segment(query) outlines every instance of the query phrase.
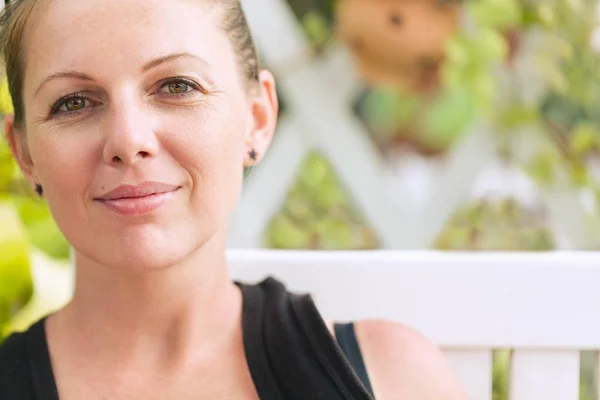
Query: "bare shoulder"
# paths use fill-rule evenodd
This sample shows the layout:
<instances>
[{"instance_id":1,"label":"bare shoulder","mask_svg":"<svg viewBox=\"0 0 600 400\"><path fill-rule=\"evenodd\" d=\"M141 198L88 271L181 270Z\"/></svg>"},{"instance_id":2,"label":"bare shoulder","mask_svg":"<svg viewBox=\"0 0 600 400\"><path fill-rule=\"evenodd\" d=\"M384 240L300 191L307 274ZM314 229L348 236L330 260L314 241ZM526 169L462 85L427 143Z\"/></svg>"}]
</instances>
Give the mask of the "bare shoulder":
<instances>
[{"instance_id":1,"label":"bare shoulder","mask_svg":"<svg viewBox=\"0 0 600 400\"><path fill-rule=\"evenodd\" d=\"M393 322L377 320L356 321L355 326L356 334L377 400L413 399L426 400L466 400L467 397L449 363L438 348L420 333L410 327Z\"/></svg>"}]
</instances>

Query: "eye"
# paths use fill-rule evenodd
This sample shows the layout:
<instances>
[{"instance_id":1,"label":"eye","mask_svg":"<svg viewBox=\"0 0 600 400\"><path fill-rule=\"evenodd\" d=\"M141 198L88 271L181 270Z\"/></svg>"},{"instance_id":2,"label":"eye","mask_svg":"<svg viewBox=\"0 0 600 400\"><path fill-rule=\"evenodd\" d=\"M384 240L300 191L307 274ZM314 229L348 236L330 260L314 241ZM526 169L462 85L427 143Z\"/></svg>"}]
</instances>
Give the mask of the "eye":
<instances>
[{"instance_id":1,"label":"eye","mask_svg":"<svg viewBox=\"0 0 600 400\"><path fill-rule=\"evenodd\" d=\"M95 106L99 103L87 97L80 94L73 95L67 96L57 101L51 108L50 114L51 116L74 115L84 111L88 108Z\"/></svg>"},{"instance_id":2,"label":"eye","mask_svg":"<svg viewBox=\"0 0 600 400\"><path fill-rule=\"evenodd\" d=\"M184 93L190 90L191 88L188 84L181 82L174 82L168 84L168 88L170 93L178 94L183 93Z\"/></svg>"},{"instance_id":3,"label":"eye","mask_svg":"<svg viewBox=\"0 0 600 400\"><path fill-rule=\"evenodd\" d=\"M86 99L79 97L74 97L76 98L71 98L66 100L62 106L60 107L61 111L67 111L69 112L78 111L82 109L86 106Z\"/></svg>"},{"instance_id":4,"label":"eye","mask_svg":"<svg viewBox=\"0 0 600 400\"><path fill-rule=\"evenodd\" d=\"M189 93L196 90L200 90L199 85L193 82L186 79L178 78L167 81L162 84L159 92L168 94L177 95L181 95Z\"/></svg>"}]
</instances>

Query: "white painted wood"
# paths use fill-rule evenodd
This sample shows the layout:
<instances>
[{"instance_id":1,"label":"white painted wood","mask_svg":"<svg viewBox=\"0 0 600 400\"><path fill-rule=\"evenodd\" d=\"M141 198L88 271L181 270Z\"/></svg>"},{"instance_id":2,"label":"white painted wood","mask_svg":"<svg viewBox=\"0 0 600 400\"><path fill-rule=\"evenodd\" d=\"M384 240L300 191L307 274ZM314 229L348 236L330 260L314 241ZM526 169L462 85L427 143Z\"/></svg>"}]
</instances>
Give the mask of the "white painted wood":
<instances>
[{"instance_id":1,"label":"white painted wood","mask_svg":"<svg viewBox=\"0 0 600 400\"><path fill-rule=\"evenodd\" d=\"M580 200L580 189L567 182L567 171L563 170L557 174L556 182L549 187L541 188L541 192L548 207L550 224L559 237L565 237L567 242L561 245L562 249L577 250L588 250L593 248L594 243L590 243L590 235L587 229L586 219L590 217L585 211ZM520 95L527 104L537 104L548 91L548 83L543 76L538 73L539 53L548 51L547 37L543 31L533 29L530 33L523 35L521 45L522 49L517 55L513 63L514 68L510 72L510 76L505 72L504 81L508 84L511 78L513 84L519 82ZM540 148L540 143L533 143L535 139L529 143L517 142L513 150L517 153L524 151L529 152L529 158L533 155L531 151ZM531 135L535 132L527 132ZM561 166L556 166L558 170Z\"/></svg>"},{"instance_id":2,"label":"white painted wood","mask_svg":"<svg viewBox=\"0 0 600 400\"><path fill-rule=\"evenodd\" d=\"M296 18L283 0L247 1L244 5L258 45L270 67L278 72L279 87L286 97L290 112L291 123L301 125L305 131L303 136L309 145L320 151L329 159L345 187L369 225L376 231L384 248L409 249L429 247L433 239L450 214L466 196L477 172L490 157L491 140L479 126L452 152L439 180L440 185L429 202L421 204L417 214L412 207L399 207L387 193L386 166L361 122L353 114L351 109L354 91L359 87L356 72L347 53L340 46L334 46L331 51L323 60L301 59L310 46L303 34ZM255 215L244 220L246 213L239 211L239 222L234 228L256 224L251 235L264 231L268 220ZM230 242L235 243L257 244L261 242L255 236L250 239ZM249 234L233 232L233 235L249 238ZM273 209L271 213L261 213L263 218L277 211Z\"/></svg>"},{"instance_id":3,"label":"white painted wood","mask_svg":"<svg viewBox=\"0 0 600 400\"><path fill-rule=\"evenodd\" d=\"M313 68L307 68L292 75L280 77L280 86L287 94L288 103L293 111L293 116L305 122L307 129L304 135L314 147L328 158L345 188L367 221L379 234L385 248L400 248L407 239L401 210L397 209L389 198L383 195L386 186L383 177L384 165L379 153L359 122L347 107L335 103L331 98L335 88L330 86L324 73L325 69L318 68L316 64Z\"/></svg>"},{"instance_id":4,"label":"white painted wood","mask_svg":"<svg viewBox=\"0 0 600 400\"><path fill-rule=\"evenodd\" d=\"M412 249L428 247L451 213L466 196L478 171L484 167L486 158L491 156L492 136L479 132L479 126L449 153L449 160L436 182L431 184L434 188L427 201L418 204L420 208L415 212L415 203L406 207L394 206L392 196L387 196L383 162L360 124L350 112L350 108L360 85L357 73L346 49L336 43L323 59L316 59L298 21L285 0L244 0L243 4L259 48L269 67L276 72L284 94L290 101L293 124L301 124L306 131L307 145L322 150L329 157L366 219L379 235L385 248ZM546 192L552 223L561 237L566 236L571 249L590 248L584 221L587 216L573 200L577 198L576 189L564 191L551 190ZM535 101L545 92L546 84L531 73L536 70L535 59L531 56L544 41L542 37L534 33L525 37L522 51L515 62L516 73L510 72L521 80L523 96L530 101ZM253 231L261 231L268 221L253 217L253 221L259 225ZM515 80L501 71L497 78L502 82L511 83ZM400 194L393 197L409 200L410 196ZM254 238L244 243L260 243ZM471 145L477 140L482 146ZM235 226L248 226L244 223Z\"/></svg>"},{"instance_id":5,"label":"white painted wood","mask_svg":"<svg viewBox=\"0 0 600 400\"><path fill-rule=\"evenodd\" d=\"M579 351L553 351L549 350L537 351L520 350L514 352L512 360L511 371L510 400L579 400Z\"/></svg>"},{"instance_id":6,"label":"white painted wood","mask_svg":"<svg viewBox=\"0 0 600 400\"><path fill-rule=\"evenodd\" d=\"M594 387L596 398L596 399L600 399L600 351L596 351L598 352L595 352L595 359L594 372L595 378Z\"/></svg>"},{"instance_id":7,"label":"white painted wood","mask_svg":"<svg viewBox=\"0 0 600 400\"><path fill-rule=\"evenodd\" d=\"M384 165L376 149L361 125L352 114L349 105L350 99L343 99L335 95L336 87L331 84L332 64L314 62L309 66L301 65L279 76L279 86L286 97L294 121L301 121L306 130L304 136L310 145L323 153L329 159L347 190L370 225L378 232L384 247L391 248L399 248L410 236L401 228L404 226L401 214L393 205L389 198L383 196L385 185L382 172ZM264 52L265 59L274 63L279 61L280 51L288 51L286 47L293 47L295 54L299 52L297 48L309 46L298 27L298 22L287 6L282 5L282 0L267 0L263 1L246 1L244 5L252 28L259 46ZM272 36L288 36L293 43L287 44ZM267 221L262 220L258 227L265 228ZM277 25L277 29L266 28Z\"/></svg>"},{"instance_id":8,"label":"white painted wood","mask_svg":"<svg viewBox=\"0 0 600 400\"><path fill-rule=\"evenodd\" d=\"M282 120L276 136L273 141L271 150L256 168L252 172L245 183L242 195L243 200L232 219L228 246L236 248L253 248L262 247L263 234L266 224L284 203L288 190L293 183L300 166L307 154L309 149L302 138L301 125L293 125L287 120Z\"/></svg>"},{"instance_id":9,"label":"white painted wood","mask_svg":"<svg viewBox=\"0 0 600 400\"><path fill-rule=\"evenodd\" d=\"M312 60L310 47L302 29L288 3L280 0L243 0L242 4L255 41L260 47L260 54L270 68L276 71L283 71L308 63Z\"/></svg>"},{"instance_id":10,"label":"white painted wood","mask_svg":"<svg viewBox=\"0 0 600 400\"><path fill-rule=\"evenodd\" d=\"M347 104L351 108L353 99L357 99L365 85L360 80L359 74L352 60L352 57L347 48L336 42L324 56L322 62L324 70L326 70L326 74L332 87L335 87L334 95L336 95L340 102Z\"/></svg>"},{"instance_id":11,"label":"white painted wood","mask_svg":"<svg viewBox=\"0 0 600 400\"><path fill-rule=\"evenodd\" d=\"M361 252L308 252L253 250L231 250L228 254L232 277L252 283L268 276L278 277L291 291L311 293L324 316L336 320L352 320L368 318L382 318L402 322L415 327L435 342L447 348L487 349L492 348L569 349L600 349L600 319L598 315L600 271L600 253L581 253L562 252L535 254L509 253L452 253L383 251Z\"/></svg>"},{"instance_id":12,"label":"white painted wood","mask_svg":"<svg viewBox=\"0 0 600 400\"><path fill-rule=\"evenodd\" d=\"M569 250L584 250L593 248L597 244L591 243L591 232L587 232L588 224L587 219L591 217L585 210L580 198L580 190L573 185L563 184L558 184L553 187L544 190L545 200L549 208L549 214L550 222L554 227L565 235L568 241Z\"/></svg>"},{"instance_id":13,"label":"white painted wood","mask_svg":"<svg viewBox=\"0 0 600 400\"><path fill-rule=\"evenodd\" d=\"M412 249L429 248L433 246L435 238L455 210L468 199L475 180L484 167L496 159L495 141L490 126L483 121L474 124L460 141L453 146L440 168L439 173L432 184L433 189L427 201L422 203L418 213L413 213L412 218L407 221L407 229L412 232L411 241L405 244L404 248Z\"/></svg>"},{"instance_id":14,"label":"white painted wood","mask_svg":"<svg viewBox=\"0 0 600 400\"><path fill-rule=\"evenodd\" d=\"M465 389L469 399L476 400L492 400L492 350L473 350L465 349L463 350L448 350L444 352L459 380Z\"/></svg>"}]
</instances>

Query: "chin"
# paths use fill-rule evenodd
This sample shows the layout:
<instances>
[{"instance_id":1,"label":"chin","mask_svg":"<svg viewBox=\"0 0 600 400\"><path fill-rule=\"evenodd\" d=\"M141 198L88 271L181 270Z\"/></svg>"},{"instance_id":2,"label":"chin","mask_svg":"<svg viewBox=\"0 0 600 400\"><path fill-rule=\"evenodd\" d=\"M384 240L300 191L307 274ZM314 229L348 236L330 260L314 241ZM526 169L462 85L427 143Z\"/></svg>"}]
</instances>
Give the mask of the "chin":
<instances>
[{"instance_id":1,"label":"chin","mask_svg":"<svg viewBox=\"0 0 600 400\"><path fill-rule=\"evenodd\" d=\"M125 231L98 239L88 247L89 251L80 251L84 255L91 259L96 263L128 274L139 275L159 271L178 264L190 257L192 253L203 247L208 240L203 240L204 237L209 235L201 234L169 232L163 229L140 229L131 231Z\"/></svg>"},{"instance_id":2,"label":"chin","mask_svg":"<svg viewBox=\"0 0 600 400\"><path fill-rule=\"evenodd\" d=\"M101 260L102 264L126 274L137 275L142 275L167 269L172 266L177 264L184 260L189 252L172 250L169 254L150 250L146 251L140 248L134 249L123 250L105 260Z\"/></svg>"}]
</instances>

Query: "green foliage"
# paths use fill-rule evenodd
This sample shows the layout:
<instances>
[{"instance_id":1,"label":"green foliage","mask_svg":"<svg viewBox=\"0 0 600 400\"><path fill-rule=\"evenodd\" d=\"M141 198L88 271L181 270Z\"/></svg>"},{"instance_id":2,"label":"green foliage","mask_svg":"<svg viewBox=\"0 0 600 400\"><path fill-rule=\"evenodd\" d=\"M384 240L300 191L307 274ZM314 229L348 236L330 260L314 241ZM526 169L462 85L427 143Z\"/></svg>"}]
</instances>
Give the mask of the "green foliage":
<instances>
[{"instance_id":1,"label":"green foliage","mask_svg":"<svg viewBox=\"0 0 600 400\"><path fill-rule=\"evenodd\" d=\"M474 19L482 26L503 30L516 27L523 22L523 11L518 0L477 0L470 5L472 14L474 15Z\"/></svg>"},{"instance_id":2,"label":"green foliage","mask_svg":"<svg viewBox=\"0 0 600 400\"><path fill-rule=\"evenodd\" d=\"M0 330L18 310L28 302L32 295L33 289L29 257L29 243L26 233L14 207L6 201L0 201L0 235L0 280Z\"/></svg>"},{"instance_id":3,"label":"green foliage","mask_svg":"<svg viewBox=\"0 0 600 400\"><path fill-rule=\"evenodd\" d=\"M591 0L546 0L542 1L492 0L479 0L464 3L473 26L458 33L447 43L447 59L443 66L442 81L445 89L467 91L473 98L478 108L478 115L487 116L510 143L510 134L521 134L522 129L533 127L551 138L559 156L545 147L541 148L527 160L517 160L542 185L553 185L558 170L570 172L573 183L588 187L592 182L584 163L588 156L598 154L600 139L600 114L597 110L600 99L600 56L590 45L593 32L599 26L595 10L597 3ZM513 73L509 48L509 34L514 38L541 31L541 40L530 59L539 76L547 85L546 93L533 103L525 98L519 81L515 79L499 82L497 74L498 69L505 69L509 75ZM512 53L521 51L517 39L515 47Z\"/></svg>"},{"instance_id":4,"label":"green foliage","mask_svg":"<svg viewBox=\"0 0 600 400\"><path fill-rule=\"evenodd\" d=\"M547 225L543 217L521 205L512 198L497 200L489 200L483 199L460 208L452 216L446 227L438 236L435 243L435 248L442 250L497 251L545 251L552 250L555 246L555 240L551 230Z\"/></svg>"},{"instance_id":5,"label":"green foliage","mask_svg":"<svg viewBox=\"0 0 600 400\"><path fill-rule=\"evenodd\" d=\"M61 258L67 258L69 253L69 245L55 223L45 202L39 199L31 190L27 189L27 185L19 174L19 170L3 135L0 139L0 201L4 200L10 203L16 208L28 235L29 243L52 257ZM12 108L5 80L0 85L0 112L11 112Z\"/></svg>"},{"instance_id":6,"label":"green foliage","mask_svg":"<svg viewBox=\"0 0 600 400\"><path fill-rule=\"evenodd\" d=\"M311 10L301 19L306 33L311 41L317 48L321 48L327 44L332 35L328 22L322 13L315 10Z\"/></svg>"},{"instance_id":7,"label":"green foliage","mask_svg":"<svg viewBox=\"0 0 600 400\"><path fill-rule=\"evenodd\" d=\"M466 129L475 116L477 108L474 97L466 90L454 90L439 96L433 104L425 112L425 116L423 122L423 129L422 140L432 147L446 148L455 142Z\"/></svg>"},{"instance_id":8,"label":"green foliage","mask_svg":"<svg viewBox=\"0 0 600 400\"><path fill-rule=\"evenodd\" d=\"M405 126L412 123L417 112L422 106L418 98L400 93L392 88L384 87L380 87L368 92L359 108L360 113L363 117L366 124L374 133L383 132L392 132Z\"/></svg>"},{"instance_id":9,"label":"green foliage","mask_svg":"<svg viewBox=\"0 0 600 400\"><path fill-rule=\"evenodd\" d=\"M14 194L18 191L18 169L3 135L0 135L0 200L5 199Z\"/></svg>"},{"instance_id":10,"label":"green foliage","mask_svg":"<svg viewBox=\"0 0 600 400\"><path fill-rule=\"evenodd\" d=\"M492 367L493 380L492 381L492 400L509 400L509 379L511 354L510 350L503 349L501 350L497 350L493 352Z\"/></svg>"},{"instance_id":11,"label":"green foliage","mask_svg":"<svg viewBox=\"0 0 600 400\"><path fill-rule=\"evenodd\" d=\"M419 132L418 141L428 148L437 149L445 149L454 143L465 131L476 115L477 107L474 96L466 90L447 90L436 94L431 102L416 96L385 87L377 87L367 92L359 107L359 112L375 140L382 143L388 142L391 136L399 137L405 132L411 135L414 131Z\"/></svg>"},{"instance_id":12,"label":"green foliage","mask_svg":"<svg viewBox=\"0 0 600 400\"><path fill-rule=\"evenodd\" d=\"M324 157L317 153L311 153L302 165L297 180L290 190L282 210L273 218L267 229L265 239L267 247L281 249L355 250L377 248L378 244L375 236L371 229L361 223L358 214L354 211L347 195L338 181L331 166Z\"/></svg>"},{"instance_id":13,"label":"green foliage","mask_svg":"<svg viewBox=\"0 0 600 400\"><path fill-rule=\"evenodd\" d=\"M493 351L493 364L492 396L492 400L509 400L509 391L510 371L512 352L506 349ZM580 391L579 400L591 400L596 398L593 394L593 384L590 386L582 373L580 380Z\"/></svg>"},{"instance_id":14,"label":"green foliage","mask_svg":"<svg viewBox=\"0 0 600 400\"><path fill-rule=\"evenodd\" d=\"M31 198L22 198L15 200L21 218L24 222L32 245L54 258L65 259L69 257L70 248L69 244L56 224L46 204L39 200Z\"/></svg>"}]
</instances>

